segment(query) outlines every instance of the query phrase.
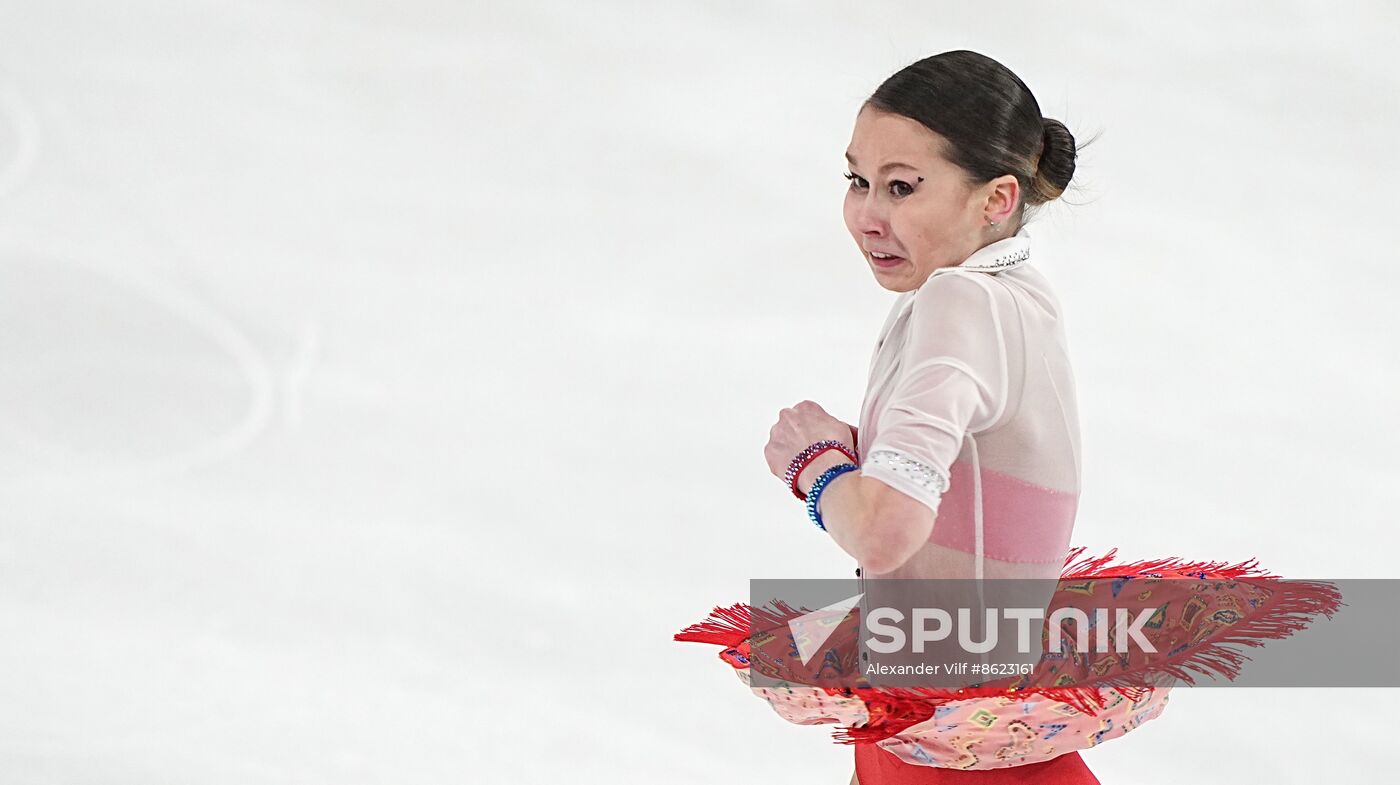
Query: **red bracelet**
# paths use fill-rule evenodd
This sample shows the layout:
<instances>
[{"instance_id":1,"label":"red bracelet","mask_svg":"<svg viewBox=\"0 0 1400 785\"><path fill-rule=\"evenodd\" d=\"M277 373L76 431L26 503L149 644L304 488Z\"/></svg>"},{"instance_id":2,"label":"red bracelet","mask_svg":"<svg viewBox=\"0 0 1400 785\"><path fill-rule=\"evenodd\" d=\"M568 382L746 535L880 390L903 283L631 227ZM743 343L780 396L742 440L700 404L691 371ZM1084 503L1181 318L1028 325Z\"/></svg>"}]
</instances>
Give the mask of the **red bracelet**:
<instances>
[{"instance_id":1,"label":"red bracelet","mask_svg":"<svg viewBox=\"0 0 1400 785\"><path fill-rule=\"evenodd\" d=\"M806 501L807 495L799 490L797 486L799 475L815 458L823 452L833 449L839 450L853 463L859 464L859 460L852 450L842 443L834 440L822 440L808 446L792 460L784 478L785 483L789 486L795 497L802 501Z\"/></svg>"}]
</instances>

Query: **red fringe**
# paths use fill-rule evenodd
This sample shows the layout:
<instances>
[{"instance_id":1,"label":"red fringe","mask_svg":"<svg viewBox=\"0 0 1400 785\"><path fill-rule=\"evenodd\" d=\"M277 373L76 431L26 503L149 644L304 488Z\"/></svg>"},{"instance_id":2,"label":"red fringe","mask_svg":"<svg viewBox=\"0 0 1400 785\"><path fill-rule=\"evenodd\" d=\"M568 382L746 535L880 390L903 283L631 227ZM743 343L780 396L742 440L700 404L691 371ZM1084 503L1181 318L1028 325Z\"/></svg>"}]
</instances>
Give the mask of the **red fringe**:
<instances>
[{"instance_id":1,"label":"red fringe","mask_svg":"<svg viewBox=\"0 0 1400 785\"><path fill-rule=\"evenodd\" d=\"M1279 578L1260 567L1254 558L1231 565L1223 561L1186 561L1176 557L1139 561L1109 566L1119 549L1113 548L1102 556L1084 559L1071 565L1073 559L1086 550L1086 546L1079 546L1070 550L1065 560L1061 579L1078 579L1116 577L1152 577L1164 572L1191 574L1205 572L1212 578Z\"/></svg>"},{"instance_id":2,"label":"red fringe","mask_svg":"<svg viewBox=\"0 0 1400 785\"><path fill-rule=\"evenodd\" d=\"M745 603L737 603L727 608L716 606L706 621L689 626L673 636L675 641L688 641L709 643L726 647L736 646L751 634L751 607Z\"/></svg>"},{"instance_id":3,"label":"red fringe","mask_svg":"<svg viewBox=\"0 0 1400 785\"><path fill-rule=\"evenodd\" d=\"M1235 680L1246 655L1227 647L1232 644L1261 647L1266 639L1283 638L1310 625L1312 618L1320 614L1330 619L1344 603L1334 585L1324 582L1289 580L1287 596L1270 604L1266 611L1249 616L1246 621L1231 625L1229 635L1213 639L1209 644L1198 648L1183 660L1136 668L1133 673L1100 679L1097 683L1123 690L1129 681L1140 683L1144 675L1167 674L1189 685L1196 682L1190 671L1206 676L1221 676ZM1212 579L1242 578L1276 580L1282 579L1259 567L1255 558L1233 564L1222 561L1185 561L1176 557L1109 565L1118 550L1114 548L1104 555L1070 563L1086 549L1081 546L1071 549L1066 559L1062 579L1084 579L1114 577L1158 577L1163 571Z\"/></svg>"}]
</instances>

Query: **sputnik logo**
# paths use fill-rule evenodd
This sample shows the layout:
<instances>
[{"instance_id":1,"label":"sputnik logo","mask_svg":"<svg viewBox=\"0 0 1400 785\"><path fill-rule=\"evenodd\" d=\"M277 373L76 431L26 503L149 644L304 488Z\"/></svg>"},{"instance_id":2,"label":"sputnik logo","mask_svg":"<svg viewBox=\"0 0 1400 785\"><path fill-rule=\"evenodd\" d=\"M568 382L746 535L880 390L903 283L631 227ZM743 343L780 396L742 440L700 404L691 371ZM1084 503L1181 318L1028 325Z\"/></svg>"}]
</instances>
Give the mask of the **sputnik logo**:
<instances>
[{"instance_id":1,"label":"sputnik logo","mask_svg":"<svg viewBox=\"0 0 1400 785\"><path fill-rule=\"evenodd\" d=\"M804 666L817 653L862 597L863 592L854 596L790 620L788 625Z\"/></svg>"}]
</instances>

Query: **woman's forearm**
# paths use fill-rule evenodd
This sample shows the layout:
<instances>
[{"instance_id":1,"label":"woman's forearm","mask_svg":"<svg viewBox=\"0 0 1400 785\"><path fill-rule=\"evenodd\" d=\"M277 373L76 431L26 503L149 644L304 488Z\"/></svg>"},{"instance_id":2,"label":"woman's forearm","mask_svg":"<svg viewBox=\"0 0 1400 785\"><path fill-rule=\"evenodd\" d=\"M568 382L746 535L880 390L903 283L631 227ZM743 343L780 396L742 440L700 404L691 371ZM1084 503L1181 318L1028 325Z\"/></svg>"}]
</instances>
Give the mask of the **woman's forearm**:
<instances>
[{"instance_id":1,"label":"woman's forearm","mask_svg":"<svg viewBox=\"0 0 1400 785\"><path fill-rule=\"evenodd\" d=\"M871 482L857 471L848 471L837 476L828 483L820 497L819 512L827 532L840 548L861 563L865 563L871 539L869 505L866 483ZM819 455L804 468L798 479L798 488L806 494L818 477L829 468L850 461L847 457L834 449Z\"/></svg>"}]
</instances>

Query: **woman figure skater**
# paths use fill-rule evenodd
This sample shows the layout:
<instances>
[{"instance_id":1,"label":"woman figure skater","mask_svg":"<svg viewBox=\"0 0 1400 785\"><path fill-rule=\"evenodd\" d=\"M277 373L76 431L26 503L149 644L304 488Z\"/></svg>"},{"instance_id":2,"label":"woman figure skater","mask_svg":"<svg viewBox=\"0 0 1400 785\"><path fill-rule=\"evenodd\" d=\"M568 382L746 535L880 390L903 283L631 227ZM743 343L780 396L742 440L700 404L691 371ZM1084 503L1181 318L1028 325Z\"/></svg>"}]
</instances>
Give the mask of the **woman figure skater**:
<instances>
[{"instance_id":1,"label":"woman figure skater","mask_svg":"<svg viewBox=\"0 0 1400 785\"><path fill-rule=\"evenodd\" d=\"M917 61L885 80L859 110L846 156L849 182L843 210L846 225L877 284L897 295L875 346L858 426L843 423L809 400L781 411L764 451L774 476L791 483L790 469L803 462L794 484L835 544L856 559L859 578L1057 579L1066 560L1080 489L1079 431L1074 380L1067 352L1061 308L1044 275L1035 267L1026 224L1040 206L1062 195L1075 173L1077 151L1072 133L1060 121L1043 117L1036 99L1021 79L997 61L972 51L950 51ZM856 744L852 783L1098 783L1076 750L1034 763L968 770L919 757L915 744Z\"/></svg>"}]
</instances>

